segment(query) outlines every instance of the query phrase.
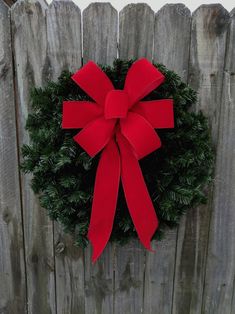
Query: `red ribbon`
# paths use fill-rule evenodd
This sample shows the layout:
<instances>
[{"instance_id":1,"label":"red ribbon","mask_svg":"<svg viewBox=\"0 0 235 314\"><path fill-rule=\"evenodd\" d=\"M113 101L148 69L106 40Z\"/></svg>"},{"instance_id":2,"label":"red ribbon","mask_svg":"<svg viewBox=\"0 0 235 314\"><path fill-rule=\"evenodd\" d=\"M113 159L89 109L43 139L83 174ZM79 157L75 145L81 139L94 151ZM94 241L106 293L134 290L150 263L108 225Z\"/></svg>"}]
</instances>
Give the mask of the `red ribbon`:
<instances>
[{"instance_id":1,"label":"red ribbon","mask_svg":"<svg viewBox=\"0 0 235 314\"><path fill-rule=\"evenodd\" d=\"M164 75L146 59L140 59L131 66L127 74L123 90L115 90L113 84L106 75L92 60L71 77L95 102L85 101L63 101L63 115L62 128L66 129L83 128L73 139L92 157L102 151L96 175L90 223L88 233L88 238L93 246L92 262L95 262L104 249L110 237L114 219L120 180L121 179L129 211L140 240L147 249L151 250L150 241L158 226L158 220L141 171L138 161L161 146L161 142L154 128L174 128L173 99L166 99L147 101L139 101L164 82Z\"/></svg>"}]
</instances>

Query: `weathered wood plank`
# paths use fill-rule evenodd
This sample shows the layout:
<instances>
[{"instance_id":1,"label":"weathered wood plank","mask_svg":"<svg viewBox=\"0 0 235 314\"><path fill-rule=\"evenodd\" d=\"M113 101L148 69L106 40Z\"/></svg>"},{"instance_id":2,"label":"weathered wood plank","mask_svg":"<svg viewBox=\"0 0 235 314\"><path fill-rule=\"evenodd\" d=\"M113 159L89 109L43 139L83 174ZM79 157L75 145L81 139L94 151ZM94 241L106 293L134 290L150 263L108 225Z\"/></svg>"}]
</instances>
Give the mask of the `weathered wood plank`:
<instances>
[{"instance_id":1,"label":"weathered wood plank","mask_svg":"<svg viewBox=\"0 0 235 314\"><path fill-rule=\"evenodd\" d=\"M84 259L83 250L78 248L74 246L74 240L70 235L65 235L60 227L54 224L55 240L55 246L56 286L56 292L57 314L85 314L84 281L84 269L86 269L86 266L84 266Z\"/></svg>"},{"instance_id":2,"label":"weathered wood plank","mask_svg":"<svg viewBox=\"0 0 235 314\"><path fill-rule=\"evenodd\" d=\"M20 0L11 8L12 24L13 46L14 56L15 60L18 102L18 114L17 118L18 122L19 144L26 143L29 141L28 135L24 128L26 119L30 110L29 95L30 87L43 85L48 75L48 61L46 57L47 45L46 20L45 11L47 7L44 1L28 1ZM21 176L22 192L25 240L27 280L28 294L28 312L33 314L36 313L56 313L55 302L54 259L53 248L53 225L47 216L45 210L40 207L38 199L34 194L30 187L30 176Z\"/></svg>"},{"instance_id":3,"label":"weathered wood plank","mask_svg":"<svg viewBox=\"0 0 235 314\"><path fill-rule=\"evenodd\" d=\"M191 17L190 10L182 4L167 4L156 13L155 20L154 45L154 53L153 58L155 62L164 64L170 69L176 71L186 82L188 75L188 68L190 39ZM166 314L171 313L172 305L176 248L177 236L177 228L165 231L165 237L161 242L153 241L156 254L147 253L145 277L144 308L144 312L149 313L162 313ZM179 33L183 40L179 41Z\"/></svg>"},{"instance_id":4,"label":"weathered wood plank","mask_svg":"<svg viewBox=\"0 0 235 314\"><path fill-rule=\"evenodd\" d=\"M81 13L79 8L71 1L66 1L54 0L48 8L46 12L48 41L48 57L50 66L49 75L53 80L57 79L63 69L67 69L71 71L76 71L81 65L81 54L82 50L81 35ZM81 314L85 313L84 284L84 260L83 251L74 246L74 239L69 235L64 233L61 227L56 223L54 224L55 265L57 314L69 313L73 314L77 313Z\"/></svg>"},{"instance_id":5,"label":"weathered wood plank","mask_svg":"<svg viewBox=\"0 0 235 314\"><path fill-rule=\"evenodd\" d=\"M107 64L111 64L117 55L117 11L108 3L92 3L83 11L83 49L84 63L91 59L99 63ZM94 314L113 313L113 288L114 283L113 268L113 244L108 244L98 261L94 264L91 263L91 259L92 249L90 244L84 253L85 257L85 312Z\"/></svg>"},{"instance_id":6,"label":"weathered wood plank","mask_svg":"<svg viewBox=\"0 0 235 314\"><path fill-rule=\"evenodd\" d=\"M229 15L225 9L220 5L202 5L193 13L192 20L189 73L189 83L198 93L198 101L195 106L195 110L202 110L209 119L211 127L213 139L215 146L217 142L218 124L220 109L220 103L222 87L223 68L224 64L227 28L229 19ZM178 236L175 277L173 313L180 313L184 314L193 313L201 313L206 258L207 254L208 234L210 224L211 208L211 191L208 191L209 199L207 205L201 206L191 210L186 214L185 221L180 226Z\"/></svg>"},{"instance_id":7,"label":"weathered wood plank","mask_svg":"<svg viewBox=\"0 0 235 314\"><path fill-rule=\"evenodd\" d=\"M202 310L203 313L219 314L220 313L234 313L235 309L232 306L233 296L235 285L235 227L234 229L235 219L235 158L235 62L235 9L231 15L231 22L227 39L227 46L221 103L221 107L219 121L219 129L217 153L217 158L215 174L215 184L213 202L213 208L210 226L208 253L204 294L204 304ZM221 78L224 73L220 72Z\"/></svg>"},{"instance_id":8,"label":"weathered wood plank","mask_svg":"<svg viewBox=\"0 0 235 314\"><path fill-rule=\"evenodd\" d=\"M115 286L114 313L133 313L137 314L142 312L144 307L143 302L145 268L146 252L138 240L134 240L122 247L118 245L115 248ZM119 17L119 56L123 59L146 57L152 60L153 35L154 29L154 13L147 4L130 4L123 8Z\"/></svg>"},{"instance_id":9,"label":"weathered wood plank","mask_svg":"<svg viewBox=\"0 0 235 314\"><path fill-rule=\"evenodd\" d=\"M85 313L100 314L106 313L109 314L113 313L113 275L114 270L113 267L113 248L112 244L108 244L100 257L94 265L91 261L92 254L92 250L90 246L85 250L85 261L84 265L85 269L85 296L86 294L85 303Z\"/></svg>"},{"instance_id":10,"label":"weathered wood plank","mask_svg":"<svg viewBox=\"0 0 235 314\"><path fill-rule=\"evenodd\" d=\"M152 56L153 43L154 21L154 11L146 4L140 3L138 4L130 4L124 7L121 11L119 15L119 55L121 59L128 59L145 57L151 60Z\"/></svg>"},{"instance_id":11,"label":"weathered wood plank","mask_svg":"<svg viewBox=\"0 0 235 314\"><path fill-rule=\"evenodd\" d=\"M143 312L143 297L144 275L145 250L139 242L134 240L122 247L118 246L116 247L115 264L115 295L114 312L115 314L128 313L138 314Z\"/></svg>"},{"instance_id":12,"label":"weathered wood plank","mask_svg":"<svg viewBox=\"0 0 235 314\"><path fill-rule=\"evenodd\" d=\"M81 66L81 52L82 54L81 45L81 12L79 8L70 0L54 0L50 5L47 11L47 21L48 53L50 72L50 78L56 80L61 73L62 70L67 69L74 72Z\"/></svg>"},{"instance_id":13,"label":"weathered wood plank","mask_svg":"<svg viewBox=\"0 0 235 314\"><path fill-rule=\"evenodd\" d=\"M186 81L188 77L188 63L189 57L190 39L191 17L191 12L185 5L181 4L167 4L158 11L155 16L154 46L154 61L159 62L163 64L168 68L174 71L180 75L182 79Z\"/></svg>"},{"instance_id":14,"label":"weathered wood plank","mask_svg":"<svg viewBox=\"0 0 235 314\"><path fill-rule=\"evenodd\" d=\"M102 64L112 64L114 59L117 57L117 24L118 18L117 11L112 7L110 3L91 3L83 12L83 59L85 64L89 59Z\"/></svg>"},{"instance_id":15,"label":"weathered wood plank","mask_svg":"<svg viewBox=\"0 0 235 314\"><path fill-rule=\"evenodd\" d=\"M0 0L0 253L0 313L26 313L26 289L25 266L23 238L23 223L21 213L21 206L18 163L16 128L15 109L15 102L13 80L12 52L11 45L11 31L8 7Z\"/></svg>"}]
</instances>

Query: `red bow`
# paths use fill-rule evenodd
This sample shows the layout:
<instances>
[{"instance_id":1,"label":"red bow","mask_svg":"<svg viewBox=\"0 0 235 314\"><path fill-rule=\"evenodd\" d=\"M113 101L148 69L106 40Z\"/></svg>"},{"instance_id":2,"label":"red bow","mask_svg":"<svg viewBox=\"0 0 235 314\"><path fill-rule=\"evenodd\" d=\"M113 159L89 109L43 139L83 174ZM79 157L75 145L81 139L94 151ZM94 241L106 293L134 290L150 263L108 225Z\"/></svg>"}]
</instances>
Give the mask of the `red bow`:
<instances>
[{"instance_id":1,"label":"red bow","mask_svg":"<svg viewBox=\"0 0 235 314\"><path fill-rule=\"evenodd\" d=\"M113 84L106 75L92 60L71 77L95 102L85 101L63 101L63 115L62 128L84 128L73 138L92 158L103 149L97 170L94 191L92 210L88 234L88 238L92 242L93 248L92 262L95 262L104 249L110 237L114 219L120 180L121 178L127 204L136 230L141 242L147 249L151 250L150 241L158 226L158 220L141 171L138 161L161 146L161 142L154 128L174 128L173 99L168 99L145 101L139 101L164 81L164 75L146 59L140 59L131 66L127 74L123 90L115 90Z\"/></svg>"}]
</instances>

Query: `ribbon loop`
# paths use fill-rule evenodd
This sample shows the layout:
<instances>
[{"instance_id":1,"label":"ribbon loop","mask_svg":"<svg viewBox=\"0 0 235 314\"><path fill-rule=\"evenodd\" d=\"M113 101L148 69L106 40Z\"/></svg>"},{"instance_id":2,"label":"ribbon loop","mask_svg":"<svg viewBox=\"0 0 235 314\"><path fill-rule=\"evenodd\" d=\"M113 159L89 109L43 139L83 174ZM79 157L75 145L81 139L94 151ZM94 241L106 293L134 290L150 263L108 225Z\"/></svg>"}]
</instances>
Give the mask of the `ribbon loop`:
<instances>
[{"instance_id":1,"label":"ribbon loop","mask_svg":"<svg viewBox=\"0 0 235 314\"><path fill-rule=\"evenodd\" d=\"M136 155L139 160L144 157L160 147L161 143L160 138L154 130L150 123L138 114L133 112L129 112L127 118L120 121L121 132L129 142L133 148Z\"/></svg>"},{"instance_id":2,"label":"ribbon loop","mask_svg":"<svg viewBox=\"0 0 235 314\"><path fill-rule=\"evenodd\" d=\"M109 79L105 74L93 61L89 61L87 64L73 75L72 78L87 94L99 104L103 106L104 105L106 96L109 91L114 89L112 82Z\"/></svg>"},{"instance_id":3,"label":"ribbon loop","mask_svg":"<svg viewBox=\"0 0 235 314\"><path fill-rule=\"evenodd\" d=\"M130 100L130 106L134 105L138 101L143 98L156 88L163 82L165 78L163 74L146 59L143 58L133 63L132 67L129 70L125 82L124 90L128 93Z\"/></svg>"},{"instance_id":4,"label":"ribbon loop","mask_svg":"<svg viewBox=\"0 0 235 314\"><path fill-rule=\"evenodd\" d=\"M114 119L110 120L106 120L102 117L101 117L91 122L78 133L74 138L74 140L91 156L89 157L93 157L102 150L109 141L113 135L114 128L115 124L115 120Z\"/></svg>"}]
</instances>

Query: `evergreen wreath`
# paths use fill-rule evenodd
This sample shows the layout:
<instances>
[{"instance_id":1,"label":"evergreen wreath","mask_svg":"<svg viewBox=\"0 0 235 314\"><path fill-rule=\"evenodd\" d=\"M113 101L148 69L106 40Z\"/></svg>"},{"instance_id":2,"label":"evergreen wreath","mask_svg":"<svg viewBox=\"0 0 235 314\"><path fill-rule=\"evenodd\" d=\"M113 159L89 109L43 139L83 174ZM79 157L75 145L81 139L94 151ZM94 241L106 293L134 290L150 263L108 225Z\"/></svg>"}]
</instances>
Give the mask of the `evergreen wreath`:
<instances>
[{"instance_id":1,"label":"evergreen wreath","mask_svg":"<svg viewBox=\"0 0 235 314\"><path fill-rule=\"evenodd\" d=\"M33 173L31 185L34 192L39 195L40 205L46 209L51 219L56 220L62 224L65 231L74 234L75 244L81 247L85 247L88 241L86 235L88 230L95 177L99 156L91 158L83 150L73 139L78 130L65 130L61 128L63 100L91 100L71 79L72 72L63 71L57 82L49 82L44 88L33 88L31 92L31 102L32 110L27 119L26 128L30 137L30 144L22 146L23 161L21 167L24 173ZM154 64L165 76L165 82L159 87L148 95L144 100L152 100L166 98L174 98L174 105L175 127L171 129L158 129L157 131L162 141L162 147L155 151L139 162L160 223L154 237L160 239L166 226L174 226L178 224L180 218L188 209L206 201L205 187L212 179L214 156L207 119L201 112L196 113L189 110L196 101L196 92L182 81L178 75L161 64ZM116 214L111 236L111 240L122 244L137 235L126 204L122 189L120 185ZM134 60L124 61L117 58L112 67L100 65L102 69L111 80L116 89L123 89L126 73Z\"/></svg>"}]
</instances>

